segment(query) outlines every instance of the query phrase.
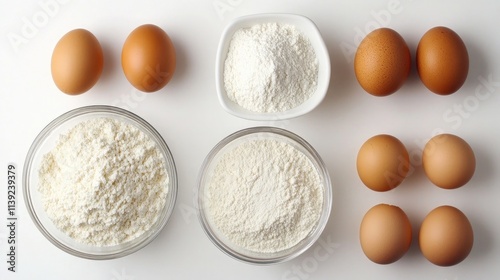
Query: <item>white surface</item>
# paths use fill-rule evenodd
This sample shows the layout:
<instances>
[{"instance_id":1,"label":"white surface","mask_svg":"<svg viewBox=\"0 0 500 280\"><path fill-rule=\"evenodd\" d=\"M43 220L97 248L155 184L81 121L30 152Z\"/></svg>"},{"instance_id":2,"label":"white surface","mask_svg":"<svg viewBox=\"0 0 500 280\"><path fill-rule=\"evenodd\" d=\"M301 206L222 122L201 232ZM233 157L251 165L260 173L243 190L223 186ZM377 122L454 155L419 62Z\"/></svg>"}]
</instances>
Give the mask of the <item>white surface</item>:
<instances>
[{"instance_id":1,"label":"white surface","mask_svg":"<svg viewBox=\"0 0 500 280\"><path fill-rule=\"evenodd\" d=\"M39 131L55 117L73 108L93 104L117 105L138 114L157 128L168 144L176 161L179 178L179 195L172 219L156 240L142 250L124 258L107 261L92 261L76 258L57 249L38 232L26 211L18 179L18 273L7 272L6 187L0 189L0 224L0 279L7 279L160 279L328 279L494 279L500 276L498 261L500 257L499 188L500 131L496 125L500 116L500 83L485 84L484 80L500 81L500 61L498 27L500 5L498 1L420 1L400 0L399 5L390 0L370 1L266 1L262 0L158 1L137 1L126 6L120 1L66 1L47 13L40 4L53 0L36 1L4 1L0 10L0 175L1 185L6 186L6 164L13 161L21 172L28 148ZM225 136L237 130L255 125L270 125L285 128L302 136L321 154L332 176L334 200L331 218L319 242L297 259L274 266L255 266L233 260L218 250L204 234L197 219L195 205L196 181L201 163L212 147ZM214 65L218 40L226 24L234 17L263 12L297 13L309 17L317 24L329 49L332 65L332 79L327 97L314 111L293 120L265 122L243 120L226 113L218 102L215 90ZM366 28L377 25L377 21L396 30L406 39L413 56L419 39L430 28L440 24L450 27L462 37L469 51L471 65L467 81L460 91L450 96L437 96L425 89L414 70L403 88L389 97L376 98L365 93L355 80L351 56L345 56L341 49L354 51ZM127 82L120 65L121 47L127 35L136 27L145 23L159 24L171 37L177 50L178 67L172 81L160 92L145 94L138 92ZM105 55L105 68L96 86L81 96L67 96L57 90L50 76L50 58L54 46L63 34L77 27L88 28L101 42ZM419 253L416 234L423 218L431 209L443 204L455 205L468 216L474 228L475 242L472 252L463 263L446 269L432 265ZM415 236L410 250L399 262L384 266L374 264L363 255L358 240L358 228L363 215L372 206L382 202L396 204L406 211L413 225ZM397 189L386 193L376 193L363 186L356 173L355 160L358 149L367 138L380 133L388 133L397 137L406 145L412 156L414 171ZM432 185L424 175L419 161L421 150L427 139L441 131L457 134L472 145L477 158L477 171L470 183L457 190L442 190ZM8 40L12 34L25 38L16 50ZM41 27L29 26L34 21Z\"/></svg>"}]
</instances>

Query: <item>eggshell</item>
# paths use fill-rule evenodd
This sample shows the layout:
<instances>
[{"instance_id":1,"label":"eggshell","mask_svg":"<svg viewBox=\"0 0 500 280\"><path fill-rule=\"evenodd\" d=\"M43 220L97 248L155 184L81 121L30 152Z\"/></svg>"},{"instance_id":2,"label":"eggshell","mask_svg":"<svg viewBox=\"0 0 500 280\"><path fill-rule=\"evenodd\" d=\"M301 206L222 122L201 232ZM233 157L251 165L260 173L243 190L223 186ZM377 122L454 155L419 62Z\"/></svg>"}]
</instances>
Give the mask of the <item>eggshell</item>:
<instances>
[{"instance_id":1,"label":"eggshell","mask_svg":"<svg viewBox=\"0 0 500 280\"><path fill-rule=\"evenodd\" d=\"M466 258L472 250L474 239L473 229L466 215L458 209L454 207L445 205L436 208L427 215L422 223L419 234L419 246L424 256L431 262L440 266L450 266L458 264Z\"/></svg>"},{"instance_id":2,"label":"eggshell","mask_svg":"<svg viewBox=\"0 0 500 280\"><path fill-rule=\"evenodd\" d=\"M393 136L382 134L370 138L362 145L358 153L356 162L358 174L362 182L369 188L375 191L387 191L399 186L409 172L409 155L403 143Z\"/></svg>"},{"instance_id":3,"label":"eggshell","mask_svg":"<svg viewBox=\"0 0 500 280\"><path fill-rule=\"evenodd\" d=\"M458 136L450 134L440 134L430 139L424 148L422 158L423 167L426 175L436 186L446 189L453 189L458 188L466 184L472 177L475 171L476 163L474 152L468 143Z\"/></svg>"},{"instance_id":4,"label":"eggshell","mask_svg":"<svg viewBox=\"0 0 500 280\"><path fill-rule=\"evenodd\" d=\"M417 48L416 57L417 70L421 80L426 87L431 91L440 95L449 95L461 88L467 78L469 66L469 58L466 46L458 34L449 28L440 26L432 28L424 34L419 43Z\"/></svg>"},{"instance_id":5,"label":"eggshell","mask_svg":"<svg viewBox=\"0 0 500 280\"><path fill-rule=\"evenodd\" d=\"M380 204L371 208L364 216L360 228L360 241L362 249L365 255L372 261L379 264L387 264L392 263L398 260L407 252L410 247L412 238L412 233L411 224L407 216L403 210L396 206L384 204Z\"/></svg>"},{"instance_id":6,"label":"eggshell","mask_svg":"<svg viewBox=\"0 0 500 280\"><path fill-rule=\"evenodd\" d=\"M98 80L102 72L103 66L103 51L96 37L90 31L83 29L76 29L67 33L59 40L54 49L51 60L51 73L56 86L63 92L67 94L74 95L84 93L94 86Z\"/></svg>"},{"instance_id":7,"label":"eggshell","mask_svg":"<svg viewBox=\"0 0 500 280\"><path fill-rule=\"evenodd\" d=\"M387 28L381 28L373 31L366 36L359 45L356 52L354 62L355 75L359 83L366 92L376 96L387 96L397 91L405 82L410 72L411 61L411 57L409 49L403 38L394 30Z\"/></svg>"},{"instance_id":8,"label":"eggshell","mask_svg":"<svg viewBox=\"0 0 500 280\"><path fill-rule=\"evenodd\" d=\"M166 32L159 27L151 24L145 24L134 29L127 38L124 43L122 50L121 58L122 68L127 79L137 89L144 92L153 92L162 89L171 79L174 73L176 66L176 56L174 46Z\"/></svg>"}]
</instances>

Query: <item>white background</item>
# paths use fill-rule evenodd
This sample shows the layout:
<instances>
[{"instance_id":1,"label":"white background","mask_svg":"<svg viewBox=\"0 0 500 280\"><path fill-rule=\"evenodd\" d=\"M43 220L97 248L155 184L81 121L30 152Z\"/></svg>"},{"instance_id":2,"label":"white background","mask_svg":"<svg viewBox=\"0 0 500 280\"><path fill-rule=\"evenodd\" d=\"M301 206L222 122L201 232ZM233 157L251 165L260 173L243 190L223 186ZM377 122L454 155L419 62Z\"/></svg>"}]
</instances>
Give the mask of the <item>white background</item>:
<instances>
[{"instance_id":1,"label":"white background","mask_svg":"<svg viewBox=\"0 0 500 280\"><path fill-rule=\"evenodd\" d=\"M2 1L0 12L0 184L6 186L7 163L16 163L20 175L29 146L45 125L61 114L77 107L94 104L113 104L134 112L152 124L162 135L173 153L179 177L179 195L172 218L156 240L142 250L120 259L105 261L94 261L77 258L61 251L46 240L36 228L27 213L18 178L18 253L17 273L7 272L6 187L0 188L0 279L103 279L112 280L149 279L415 279L492 279L500 277L500 225L499 150L500 84L500 37L498 31L500 5L498 1L437 1L383 0L376 1L234 0L137 1L126 5L121 1L39 1ZM204 158L216 143L232 132L257 125L270 125L287 129L300 135L313 145L325 161L332 178L334 196L332 214L319 243L299 257L286 263L269 266L256 266L236 261L222 253L209 241L198 222L194 201L198 171ZM331 56L332 76L328 95L316 110L296 119L271 122L255 122L237 118L223 111L216 97L214 75L216 48L223 28L235 17L264 12L285 12L302 14L312 19L321 31ZM407 41L413 56L419 39L427 30L437 25L449 26L461 36L469 51L470 69L467 81L457 93L443 97L429 92L420 81L414 69L402 89L389 97L375 98L364 92L355 79L351 55L363 35L374 26L388 26L399 32ZM135 27L146 23L157 24L169 34L176 48L178 66L171 82L159 92L148 94L139 93L125 80L120 63L121 48L126 37ZM74 28L87 28L98 38L104 50L105 64L101 78L91 90L80 96L68 96L58 91L50 76L50 61L52 50L61 36ZM471 254L464 262L449 268L437 267L426 260L419 251L416 237L423 218L433 208L444 204L455 205L468 216L475 232L475 242ZM362 253L358 239L359 224L365 212L377 203L390 203L400 206L412 221L414 237L410 251L396 263L383 266L372 263ZM411 153L414 171L398 188L386 193L376 193L363 186L356 173L355 162L358 149L367 138L380 133L389 133L399 138ZM419 160L422 147L431 136L441 132L453 133L465 139L474 149L477 159L477 169L474 177L466 186L452 191L440 189L432 185L423 173ZM57 3L48 10L39 3Z\"/></svg>"}]
</instances>

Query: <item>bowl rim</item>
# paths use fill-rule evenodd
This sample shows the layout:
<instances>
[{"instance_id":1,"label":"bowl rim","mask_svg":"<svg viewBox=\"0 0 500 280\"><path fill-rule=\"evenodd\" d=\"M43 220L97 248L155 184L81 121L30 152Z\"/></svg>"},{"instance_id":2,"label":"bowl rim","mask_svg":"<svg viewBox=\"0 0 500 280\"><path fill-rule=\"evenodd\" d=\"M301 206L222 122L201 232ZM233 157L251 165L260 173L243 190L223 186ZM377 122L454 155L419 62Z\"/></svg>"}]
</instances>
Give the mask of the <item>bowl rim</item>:
<instances>
[{"instance_id":1,"label":"bowl rim","mask_svg":"<svg viewBox=\"0 0 500 280\"><path fill-rule=\"evenodd\" d=\"M330 82L331 70L331 63L328 49L316 24L309 18L303 15L292 13L260 13L242 16L232 19L225 27L221 35L217 49L215 67L215 78L216 90L219 102L225 111L237 117L249 120L264 121L272 121L289 119L298 117L311 111L317 107L324 99L328 92ZM311 97L298 106L287 111L270 113L263 113L253 112L245 109L228 99L224 86L224 63L227 51L225 51L227 45L228 46L235 31L239 29L238 25L250 26L254 24L274 21L285 23L290 21L303 22L312 33L307 33L299 27L298 27L302 34L306 36L314 47L318 61L318 74L323 73L324 78L321 84L319 76L316 90ZM233 107L240 108L242 110L233 110ZM313 99L317 94L317 98Z\"/></svg>"},{"instance_id":2,"label":"bowl rim","mask_svg":"<svg viewBox=\"0 0 500 280\"><path fill-rule=\"evenodd\" d=\"M331 179L327 167L317 151L305 140L296 134L286 129L268 126L256 126L242 129L232 133L221 140L213 147L205 158L203 162L199 173L197 182L198 186L197 191L197 209L198 219L205 233L211 242L221 251L234 259L247 263L257 265L268 265L282 263L294 259L309 249L320 237L328 223L331 212L333 201L333 192ZM233 249L218 238L210 226L204 210L203 196L204 180L207 175L207 170L217 154L224 149L225 146L242 137L248 136L252 134L262 134L260 133L271 134L295 143L306 151L305 155L315 166L323 184L323 203L320 215L315 226L304 240L310 239L305 243L299 243L288 249L282 251L287 253L281 256L275 256L268 258L262 258L246 255Z\"/></svg>"},{"instance_id":3,"label":"bowl rim","mask_svg":"<svg viewBox=\"0 0 500 280\"><path fill-rule=\"evenodd\" d=\"M22 190L24 199L29 215L37 228L47 240L60 249L69 254L86 259L97 260L103 260L119 258L135 252L145 247L155 239L167 224L171 217L176 204L178 189L178 182L176 166L171 151L161 135L154 127L142 118L135 114L127 110L118 107L106 105L89 105L70 110L60 115L46 125L35 138L28 150L24 164L22 178ZM39 218L39 214L35 210L32 196L32 192L37 190L32 188L30 181L34 166L33 161L39 149L50 134L61 125L68 121L78 117L92 114L106 114L106 116L115 119L116 116L126 119L128 123L150 136L150 139L155 142L164 156L166 167L166 171L169 177L167 200L163 210L156 223L146 232L150 234L140 242L135 242L140 236L124 243L116 245L122 247L110 252L89 253L80 251L76 249L55 237L46 227ZM126 247L120 246L129 243ZM91 247L102 248L98 246L89 246Z\"/></svg>"}]
</instances>

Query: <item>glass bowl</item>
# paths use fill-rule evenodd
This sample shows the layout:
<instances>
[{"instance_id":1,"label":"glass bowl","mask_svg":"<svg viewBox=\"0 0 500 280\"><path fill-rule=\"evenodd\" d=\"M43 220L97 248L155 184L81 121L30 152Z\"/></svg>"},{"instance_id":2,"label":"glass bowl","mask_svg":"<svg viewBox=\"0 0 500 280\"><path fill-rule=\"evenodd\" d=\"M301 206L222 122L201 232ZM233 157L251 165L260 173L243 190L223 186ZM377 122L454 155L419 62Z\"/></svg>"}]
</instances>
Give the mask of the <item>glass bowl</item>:
<instances>
[{"instance_id":1,"label":"glass bowl","mask_svg":"<svg viewBox=\"0 0 500 280\"><path fill-rule=\"evenodd\" d=\"M276 14L270 13L264 13L240 17L235 19L226 26L220 39L216 56L216 80L216 89L219 101L225 111L238 117L251 120L270 121L289 119L303 115L311 111L319 105L327 94L330 80L331 65L328 50L317 27L313 21L306 17L301 15L280 13ZM231 100L227 95L224 84L224 66L227 55L228 49L234 33L240 29L250 27L257 24L269 23L270 22L294 25L310 42L315 51L318 63L318 73L317 88L310 98L298 106L284 112L266 113L253 112L242 107Z\"/></svg>"},{"instance_id":2,"label":"glass bowl","mask_svg":"<svg viewBox=\"0 0 500 280\"><path fill-rule=\"evenodd\" d=\"M135 252L148 244L157 236L168 221L172 213L175 204L177 193L177 177L175 164L172 156L166 144L159 133L149 124L145 120L126 110L110 106L95 105L75 109L61 115L48 124L38 135L29 149L24 166L23 179L23 194L28 211L33 221L42 234L57 247L68 253L78 257L97 260L119 258ZM39 180L38 171L43 155L52 150L55 146L60 134L65 133L77 124L83 121L101 117L112 118L132 125L150 137L157 145L164 157L166 165L166 172L169 176L168 191L165 205L156 222L151 228L139 237L121 244L109 246L92 246L78 242L57 228L46 214L38 187Z\"/></svg>"},{"instance_id":3,"label":"glass bowl","mask_svg":"<svg viewBox=\"0 0 500 280\"><path fill-rule=\"evenodd\" d=\"M234 258L241 261L254 264L274 264L284 262L292 259L298 256L312 246L320 236L325 227L329 217L332 205L332 187L328 171L318 153L305 140L293 133L283 129L271 127L254 127L241 130L228 136L222 140L210 151L202 165L198 180L199 187L198 192L198 209L199 219L204 230L208 237L221 251ZM229 150L246 141L256 139L268 139L281 141L290 145L306 156L313 166L318 175L323 186L323 200L318 220L306 237L290 248L275 252L268 253L264 253L242 247L229 240L227 236L219 230L212 220L208 212L206 199L209 195L208 186L212 177L213 170L218 164L223 155Z\"/></svg>"}]
</instances>

